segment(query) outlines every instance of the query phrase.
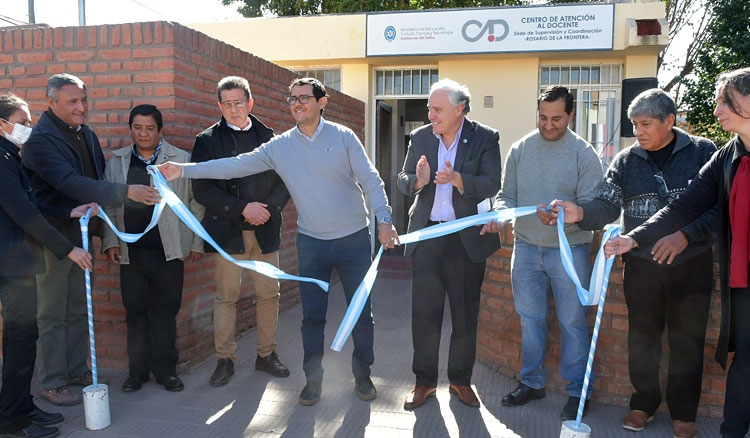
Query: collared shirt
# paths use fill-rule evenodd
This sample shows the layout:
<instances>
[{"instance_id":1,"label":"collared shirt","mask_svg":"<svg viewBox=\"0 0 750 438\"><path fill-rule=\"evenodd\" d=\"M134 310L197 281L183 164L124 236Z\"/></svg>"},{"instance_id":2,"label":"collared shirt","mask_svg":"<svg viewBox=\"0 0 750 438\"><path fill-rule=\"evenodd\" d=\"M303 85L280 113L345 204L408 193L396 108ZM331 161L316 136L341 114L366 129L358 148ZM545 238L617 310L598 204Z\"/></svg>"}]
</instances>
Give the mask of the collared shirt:
<instances>
[{"instance_id":1,"label":"collared shirt","mask_svg":"<svg viewBox=\"0 0 750 438\"><path fill-rule=\"evenodd\" d=\"M135 144L133 144L133 155L141 161L146 165L150 165L154 163L161 149L162 145L162 140L161 138L152 156L147 159L141 156L138 152Z\"/></svg>"},{"instance_id":2,"label":"collared shirt","mask_svg":"<svg viewBox=\"0 0 750 438\"><path fill-rule=\"evenodd\" d=\"M233 130L236 131L249 131L252 127L252 121L248 116L248 125L244 128L240 128L226 121L228 127Z\"/></svg>"},{"instance_id":3,"label":"collared shirt","mask_svg":"<svg viewBox=\"0 0 750 438\"><path fill-rule=\"evenodd\" d=\"M312 137L309 137L305 134L299 129L299 126L295 126L295 130L305 139L313 143L323 129L324 125L326 122L322 116L321 117L318 126L316 130L313 134Z\"/></svg>"},{"instance_id":4,"label":"collared shirt","mask_svg":"<svg viewBox=\"0 0 750 438\"><path fill-rule=\"evenodd\" d=\"M436 184L435 196L430 216L430 221L450 221L456 219L452 201L453 191L453 185L449 183L444 184ZM448 161L454 166L458 144L461 137L463 125L463 120L450 147L446 147L444 143L441 135L434 134L437 138L439 143L438 152L438 171L443 171L445 168L445 162Z\"/></svg>"}]
</instances>

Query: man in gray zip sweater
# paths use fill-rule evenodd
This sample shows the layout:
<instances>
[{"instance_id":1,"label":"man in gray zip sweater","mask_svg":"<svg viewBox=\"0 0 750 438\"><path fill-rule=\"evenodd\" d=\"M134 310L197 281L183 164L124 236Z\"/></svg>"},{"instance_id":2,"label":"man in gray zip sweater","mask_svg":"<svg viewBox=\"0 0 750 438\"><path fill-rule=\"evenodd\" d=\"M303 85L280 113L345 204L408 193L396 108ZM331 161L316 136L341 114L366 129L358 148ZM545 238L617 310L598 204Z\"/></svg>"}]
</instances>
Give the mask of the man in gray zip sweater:
<instances>
[{"instance_id":1,"label":"man in gray zip sweater","mask_svg":"<svg viewBox=\"0 0 750 438\"><path fill-rule=\"evenodd\" d=\"M166 163L157 167L168 181L180 177L224 179L237 178L274 169L285 183L297 207L299 232L297 239L299 275L329 281L334 266L340 276L348 304L371 263L369 221L364 194L369 199L370 207L379 221L378 238L385 249L393 248L398 241L383 183L356 136L349 128L323 120L322 115L328 99L324 85L314 78L302 78L292 82L287 102L298 125L251 152L232 157L199 163ZM304 352L303 368L308 382L299 396L299 403L307 406L314 405L320 398L323 370L324 333L328 294L313 283L299 282L303 311L302 332ZM352 368L359 397L364 400L376 399L377 392L370 378L370 366L374 363L373 340L374 325L371 312L371 303L369 297L352 334L354 345Z\"/></svg>"},{"instance_id":2,"label":"man in gray zip sweater","mask_svg":"<svg viewBox=\"0 0 750 438\"><path fill-rule=\"evenodd\" d=\"M633 431L643 430L661 403L659 368L663 330L668 326L669 358L666 398L672 420L675 437L695 437L695 420L701 392L705 335L713 282L713 232L716 211L715 207L681 230L664 237L652 246L640 247L624 255L624 293L628 310L629 331L628 338L630 379L635 391L631 396L629 412L623 422L623 428ZM637 142L617 155L608 169L604 183L594 201L577 204L567 201L554 202L565 210L565 223L575 223L584 230L596 230L617 219L622 211L624 233L631 231L679 196L717 149L709 139L692 136L675 127L676 107L671 97L659 89L650 89L634 98L628 109L628 116L633 122ZM556 213L550 212L541 217L543 223L556 224Z\"/></svg>"}]
</instances>

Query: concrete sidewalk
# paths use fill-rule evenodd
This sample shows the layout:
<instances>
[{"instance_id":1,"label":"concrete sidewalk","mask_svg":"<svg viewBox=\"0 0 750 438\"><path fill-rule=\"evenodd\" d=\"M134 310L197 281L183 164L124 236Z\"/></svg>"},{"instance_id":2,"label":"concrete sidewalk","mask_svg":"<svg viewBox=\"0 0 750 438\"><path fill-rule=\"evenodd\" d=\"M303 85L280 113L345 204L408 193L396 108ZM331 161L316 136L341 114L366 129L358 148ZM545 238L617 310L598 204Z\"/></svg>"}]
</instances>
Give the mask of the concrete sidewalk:
<instances>
[{"instance_id":1,"label":"concrete sidewalk","mask_svg":"<svg viewBox=\"0 0 750 438\"><path fill-rule=\"evenodd\" d=\"M445 324L441 347L441 378L436 399L411 412L403 410L403 399L413 387L414 378L411 372L410 285L409 280L380 278L374 290L374 315L376 320L374 382L378 390L378 398L371 402L360 401L355 393L350 367L351 341L340 354L328 349L324 360L325 374L321 401L311 408L298 405L298 396L305 382L301 366L302 352L300 331L301 308L297 306L281 314L279 322L278 353L293 374L283 380L254 370L256 336L248 332L238 343L239 361L235 364L236 374L227 386L216 389L207 383L215 364L215 357L211 357L181 376L186 386L181 393L170 393L150 380L139 392L124 394L120 388L126 376L113 376L109 386L112 423L111 427L95 432L85 429L83 405L61 408L52 405L38 397L34 399L42 409L63 413L67 420L60 426L64 437L208 438L212 437L295 438L331 437L340 438L452 437L471 438L503 437L554 438L560 435L559 413L567 398L563 394L548 393L545 399L532 402L522 407L508 408L500 406L502 397L516 386L516 382L476 363L473 384L484 405L478 409L468 407L449 394L445 374L450 323ZM621 429L621 420L628 411L623 407L612 407L593 402L584 421L593 428L592 438L645 438L672 437L669 415L662 412L639 434ZM332 288L328 315L327 346L331 342L345 311L344 296L339 284ZM698 424L700 438L718 437L720 420L699 418ZM36 380L32 387L32 394L40 394L39 384Z\"/></svg>"}]
</instances>

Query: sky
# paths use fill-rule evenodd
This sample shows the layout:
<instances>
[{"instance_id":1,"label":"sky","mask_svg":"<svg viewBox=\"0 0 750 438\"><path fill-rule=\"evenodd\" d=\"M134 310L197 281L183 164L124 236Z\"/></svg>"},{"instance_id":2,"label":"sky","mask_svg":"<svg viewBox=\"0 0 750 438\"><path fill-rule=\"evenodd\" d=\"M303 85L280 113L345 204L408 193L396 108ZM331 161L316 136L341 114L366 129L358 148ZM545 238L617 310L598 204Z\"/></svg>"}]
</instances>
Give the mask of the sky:
<instances>
[{"instance_id":1,"label":"sky","mask_svg":"<svg viewBox=\"0 0 750 438\"><path fill-rule=\"evenodd\" d=\"M166 20L179 22L184 24L190 23L236 20L244 19L237 11L238 3L228 6L223 6L220 0L86 0L86 25L93 25ZM35 0L35 15L37 23L46 23L53 27L70 26L78 26L78 0ZM3 15L28 24L28 0L6 0L4 5L0 10L0 19ZM0 27L11 24L0 20Z\"/></svg>"}]
</instances>

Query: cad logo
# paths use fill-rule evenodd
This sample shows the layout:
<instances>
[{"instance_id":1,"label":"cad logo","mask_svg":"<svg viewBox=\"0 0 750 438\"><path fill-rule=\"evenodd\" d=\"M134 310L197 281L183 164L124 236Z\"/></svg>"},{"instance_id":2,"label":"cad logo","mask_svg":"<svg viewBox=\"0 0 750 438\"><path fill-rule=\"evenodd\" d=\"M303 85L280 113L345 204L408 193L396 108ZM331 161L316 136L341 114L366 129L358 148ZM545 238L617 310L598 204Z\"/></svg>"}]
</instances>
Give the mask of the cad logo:
<instances>
[{"instance_id":1,"label":"cad logo","mask_svg":"<svg viewBox=\"0 0 750 438\"><path fill-rule=\"evenodd\" d=\"M386 41L391 42L396 39L396 29L392 26L387 26L384 32L384 36L386 40Z\"/></svg>"},{"instance_id":2,"label":"cad logo","mask_svg":"<svg viewBox=\"0 0 750 438\"><path fill-rule=\"evenodd\" d=\"M465 23L462 28L462 35L465 40L469 42L477 42L486 33L488 33L487 41L492 42L499 42L506 38L509 32L509 27L507 21L500 19L493 20L488 20L483 26L483 23L477 20L470 20ZM496 26L501 26L503 30L501 34L496 34L495 29ZM469 32L474 33L478 28L478 33L470 37Z\"/></svg>"}]
</instances>

